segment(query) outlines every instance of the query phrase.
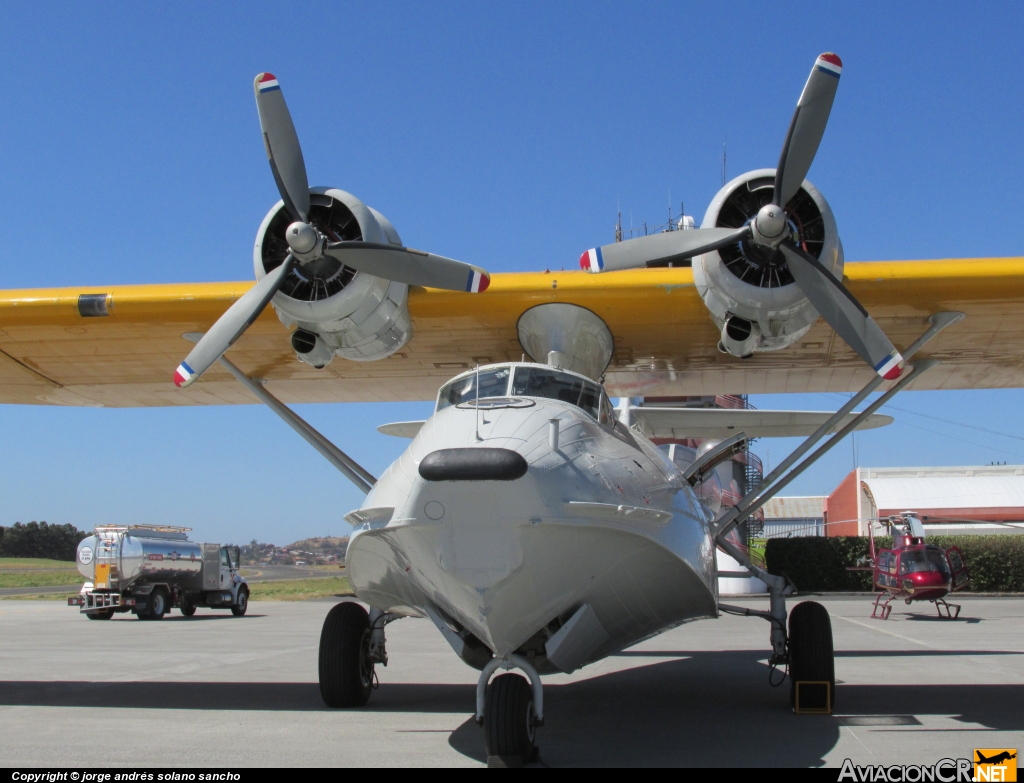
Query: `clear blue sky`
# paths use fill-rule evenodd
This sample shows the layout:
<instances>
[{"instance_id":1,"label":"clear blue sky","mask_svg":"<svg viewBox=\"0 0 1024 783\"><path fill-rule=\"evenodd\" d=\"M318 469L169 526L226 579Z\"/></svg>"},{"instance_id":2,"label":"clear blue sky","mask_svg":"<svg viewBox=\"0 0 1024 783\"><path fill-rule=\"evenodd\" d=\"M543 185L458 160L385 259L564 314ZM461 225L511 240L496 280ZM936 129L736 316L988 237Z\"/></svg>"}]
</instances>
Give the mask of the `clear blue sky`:
<instances>
[{"instance_id":1,"label":"clear blue sky","mask_svg":"<svg viewBox=\"0 0 1024 783\"><path fill-rule=\"evenodd\" d=\"M854 3L231 3L110 4L6 3L0 16L0 59L5 77L0 138L0 288L250 279L254 231L277 197L260 140L251 82L257 71L270 70L282 81L302 142L311 181L348 189L390 217L407 243L503 272L575 265L582 249L610 239L617 203L635 222L664 222L670 198L699 220L720 183L722 141L728 139L729 174L774 164L796 99L817 53L834 49L845 61L832 119L810 177L831 202L850 261L1023 254L1022 70L1013 64L1024 22L1021 4ZM348 532L342 517L362 496L287 428L263 408L112 410L0 406L0 525L39 519L87 527L106 520L189 524L206 540L270 540L280 544L309 535ZM1020 390L908 394L896 400L897 425L857 437L861 465L1024 463ZM300 406L300 412L376 473L398 455L405 442L376 434L377 423L426 416L425 404ZM828 492L854 464L848 442L792 487L792 494ZM827 408L842 403L835 394L754 398L759 407ZM789 443L759 442L757 451L776 463Z\"/></svg>"}]
</instances>

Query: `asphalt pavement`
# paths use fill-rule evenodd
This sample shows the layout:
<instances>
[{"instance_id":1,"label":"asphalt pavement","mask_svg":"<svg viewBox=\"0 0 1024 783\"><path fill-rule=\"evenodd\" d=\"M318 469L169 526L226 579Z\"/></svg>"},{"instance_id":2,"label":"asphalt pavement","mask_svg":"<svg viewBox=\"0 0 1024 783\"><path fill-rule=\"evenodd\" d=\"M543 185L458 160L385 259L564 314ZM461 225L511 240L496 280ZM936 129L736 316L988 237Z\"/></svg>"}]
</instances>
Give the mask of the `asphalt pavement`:
<instances>
[{"instance_id":1,"label":"asphalt pavement","mask_svg":"<svg viewBox=\"0 0 1024 783\"><path fill-rule=\"evenodd\" d=\"M472 718L477 673L461 662L429 621L405 618L388 626L389 667L377 667L380 685L364 709L331 711L321 703L317 682L317 653L320 628L331 602L253 603L244 619L202 608L192 620L176 612L159 622L141 622L125 614L107 622L90 622L72 607L44 601L0 603L0 765L5 766L309 766L480 766L484 761L483 738ZM768 680L768 624L760 619L729 616L684 625L575 673L545 677L546 725L537 733L542 763L551 766L839 766L847 756L857 764L931 764L943 757L969 757L974 747L1020 747L1024 736L1024 599L961 598L963 613L958 621L937 620L931 607L897 607L889 621L870 620L870 598L820 599L830 610L837 653L837 715L793 715L786 686L772 687ZM736 599L732 602L756 606L767 601Z\"/></svg>"}]
</instances>

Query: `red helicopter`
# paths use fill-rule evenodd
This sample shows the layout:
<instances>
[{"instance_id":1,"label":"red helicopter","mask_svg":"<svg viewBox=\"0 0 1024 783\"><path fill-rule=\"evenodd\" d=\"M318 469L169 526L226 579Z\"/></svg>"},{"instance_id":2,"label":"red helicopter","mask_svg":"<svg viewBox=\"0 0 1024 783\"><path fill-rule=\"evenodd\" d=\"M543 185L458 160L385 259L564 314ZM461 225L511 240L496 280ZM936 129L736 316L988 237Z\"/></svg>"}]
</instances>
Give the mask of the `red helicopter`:
<instances>
[{"instance_id":1,"label":"red helicopter","mask_svg":"<svg viewBox=\"0 0 1024 783\"><path fill-rule=\"evenodd\" d=\"M874 525L869 526L870 565L850 570L872 570L874 588L882 591L876 597L871 618L887 620L892 610L891 601L902 597L909 606L913 601L929 601L935 604L940 618L955 619L959 616L961 606L944 600L948 594L965 588L969 581L969 573L960 550L956 546L945 550L933 544L926 544L923 524L916 514L908 511L883 521L892 532L893 544L892 549L880 549L876 552L872 529Z\"/></svg>"}]
</instances>

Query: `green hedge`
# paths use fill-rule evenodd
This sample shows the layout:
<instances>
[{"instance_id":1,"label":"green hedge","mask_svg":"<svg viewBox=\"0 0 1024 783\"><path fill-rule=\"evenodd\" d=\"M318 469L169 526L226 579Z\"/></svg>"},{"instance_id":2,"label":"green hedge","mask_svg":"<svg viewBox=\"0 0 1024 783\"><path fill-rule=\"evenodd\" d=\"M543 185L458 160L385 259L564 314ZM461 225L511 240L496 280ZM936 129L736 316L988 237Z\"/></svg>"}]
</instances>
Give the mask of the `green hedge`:
<instances>
[{"instance_id":1,"label":"green hedge","mask_svg":"<svg viewBox=\"0 0 1024 783\"><path fill-rule=\"evenodd\" d=\"M803 592L826 591L872 591L871 572L845 570L868 556L869 546L867 537L804 537L769 539L764 552L769 573L787 575ZM946 548L957 546L963 553L971 578L966 592L1024 592L1024 535L929 536L928 542ZM891 547L891 537L877 537L877 547Z\"/></svg>"}]
</instances>

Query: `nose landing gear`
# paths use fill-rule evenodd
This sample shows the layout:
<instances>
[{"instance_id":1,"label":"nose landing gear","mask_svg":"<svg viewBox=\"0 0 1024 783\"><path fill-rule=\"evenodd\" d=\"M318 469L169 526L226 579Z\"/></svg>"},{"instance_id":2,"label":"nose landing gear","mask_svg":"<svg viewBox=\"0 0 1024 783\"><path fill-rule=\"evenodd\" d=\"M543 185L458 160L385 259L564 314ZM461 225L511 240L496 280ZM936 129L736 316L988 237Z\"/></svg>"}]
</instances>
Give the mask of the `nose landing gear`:
<instances>
[{"instance_id":1,"label":"nose landing gear","mask_svg":"<svg viewBox=\"0 0 1024 783\"><path fill-rule=\"evenodd\" d=\"M483 669L478 682L476 722L483 727L488 767L518 767L538 759L538 750L535 742L536 728L543 725L543 694L541 680L536 670L524 657L512 654L504 658L494 658ZM529 677L529 681L518 674L507 673L499 676L488 685L491 675L499 668L509 669L520 668Z\"/></svg>"}]
</instances>

